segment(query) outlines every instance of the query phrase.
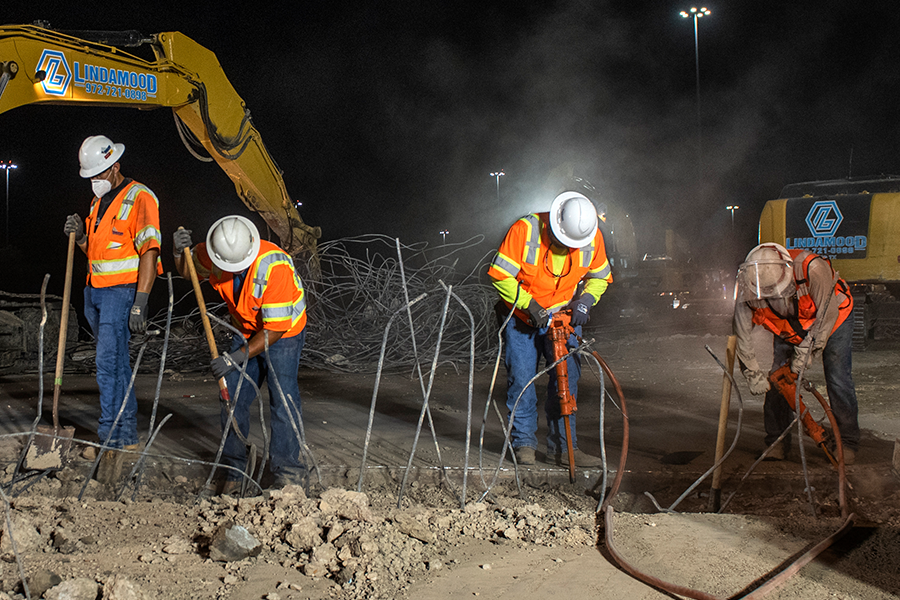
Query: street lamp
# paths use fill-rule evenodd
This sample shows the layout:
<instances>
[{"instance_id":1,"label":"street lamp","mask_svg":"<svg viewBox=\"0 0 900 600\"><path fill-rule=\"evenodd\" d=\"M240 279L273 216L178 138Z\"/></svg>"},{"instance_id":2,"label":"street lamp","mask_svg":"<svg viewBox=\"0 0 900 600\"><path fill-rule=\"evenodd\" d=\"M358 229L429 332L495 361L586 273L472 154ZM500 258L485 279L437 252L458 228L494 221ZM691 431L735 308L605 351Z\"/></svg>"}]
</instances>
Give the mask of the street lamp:
<instances>
[{"instance_id":1,"label":"street lamp","mask_svg":"<svg viewBox=\"0 0 900 600\"><path fill-rule=\"evenodd\" d=\"M726 206L726 210L730 210L731 214L731 218L732 230L734 227L734 211L740 208L736 205L728 205L730 206Z\"/></svg>"},{"instance_id":2,"label":"street lamp","mask_svg":"<svg viewBox=\"0 0 900 600\"><path fill-rule=\"evenodd\" d=\"M695 60L696 82L696 99L697 121L697 150L698 162L697 166L698 172L698 189L700 185L699 179L702 179L701 167L702 163L702 146L701 123L700 92L699 50L698 39L698 19L704 16L708 16L711 12L708 8L704 7L699 8L691 7L689 11L681 11L680 14L683 18L693 18L694 30Z\"/></svg>"},{"instance_id":3,"label":"street lamp","mask_svg":"<svg viewBox=\"0 0 900 600\"><path fill-rule=\"evenodd\" d=\"M0 169L4 169L6 173L6 199L5 222L5 242L8 247L9 243L9 174L10 170L17 169L17 165L10 162L5 163L0 163Z\"/></svg>"},{"instance_id":4,"label":"street lamp","mask_svg":"<svg viewBox=\"0 0 900 600\"><path fill-rule=\"evenodd\" d=\"M497 197L498 205L500 201L499 182L500 177L506 175L502 169L498 171L490 173L490 176L496 178L497 193Z\"/></svg>"},{"instance_id":5,"label":"street lamp","mask_svg":"<svg viewBox=\"0 0 900 600\"><path fill-rule=\"evenodd\" d=\"M442 244L445 244L446 242L446 237L449 233L449 230L444 229L446 230L440 230L439 234L442 235Z\"/></svg>"}]
</instances>

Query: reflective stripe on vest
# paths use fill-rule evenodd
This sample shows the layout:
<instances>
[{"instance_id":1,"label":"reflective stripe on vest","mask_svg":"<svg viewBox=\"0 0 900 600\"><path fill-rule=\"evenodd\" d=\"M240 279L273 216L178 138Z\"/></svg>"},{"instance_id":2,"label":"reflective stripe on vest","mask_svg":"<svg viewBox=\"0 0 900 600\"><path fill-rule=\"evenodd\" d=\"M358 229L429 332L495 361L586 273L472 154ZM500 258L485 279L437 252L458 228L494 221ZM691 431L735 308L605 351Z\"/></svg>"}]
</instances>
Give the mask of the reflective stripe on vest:
<instances>
[{"instance_id":1,"label":"reflective stripe on vest","mask_svg":"<svg viewBox=\"0 0 900 600\"><path fill-rule=\"evenodd\" d=\"M93 277L113 275L128 272L137 272L139 267L140 259L139 255L135 255L124 259L112 260L90 260L91 276Z\"/></svg>"},{"instance_id":2,"label":"reflective stripe on vest","mask_svg":"<svg viewBox=\"0 0 900 600\"><path fill-rule=\"evenodd\" d=\"M265 255L257 261L253 282L253 297L261 299L268 283L270 269L282 264L286 265L291 269L297 289L301 291L301 296L294 302L262 304L261 311L263 321L266 322L290 320L292 327L304 313L306 306L305 295L302 291L302 286L289 255L279 251L274 251Z\"/></svg>"},{"instance_id":3,"label":"reflective stripe on vest","mask_svg":"<svg viewBox=\"0 0 900 600\"><path fill-rule=\"evenodd\" d=\"M132 183L132 184L121 204L117 220L127 220L129 217L137 196L142 191L150 195L156 203L158 209L159 205L159 201L153 192L148 188L142 184L136 183Z\"/></svg>"},{"instance_id":4,"label":"reflective stripe on vest","mask_svg":"<svg viewBox=\"0 0 900 600\"><path fill-rule=\"evenodd\" d=\"M539 255L541 246L540 241L540 235L541 229L540 224L540 220L537 214L531 214L522 218L529 224L530 235L525 243L524 254L523 260L526 264L537 265Z\"/></svg>"},{"instance_id":5,"label":"reflective stripe on vest","mask_svg":"<svg viewBox=\"0 0 900 600\"><path fill-rule=\"evenodd\" d=\"M593 255L594 249L593 243L581 248L582 264L580 265L584 268L589 268Z\"/></svg>"}]
</instances>

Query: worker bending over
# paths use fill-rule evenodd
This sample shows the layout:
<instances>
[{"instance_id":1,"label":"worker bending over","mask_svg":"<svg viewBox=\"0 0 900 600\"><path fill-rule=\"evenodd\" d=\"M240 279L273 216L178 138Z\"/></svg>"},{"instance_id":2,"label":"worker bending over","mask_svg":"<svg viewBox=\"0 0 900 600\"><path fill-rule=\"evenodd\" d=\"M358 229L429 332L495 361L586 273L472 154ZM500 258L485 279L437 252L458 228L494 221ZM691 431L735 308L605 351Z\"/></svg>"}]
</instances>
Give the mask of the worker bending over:
<instances>
[{"instance_id":1,"label":"worker bending over","mask_svg":"<svg viewBox=\"0 0 900 600\"><path fill-rule=\"evenodd\" d=\"M250 351L245 373L261 388L263 380L267 380L271 417L270 468L275 478L274 487L303 483L307 468L300 459L300 445L298 437L301 402L298 384L298 369L305 338L306 304L303 285L295 270L291 257L275 244L261 240L256 226L247 217L229 216L216 221L209 230L205 242L194 247L191 256L199 278L208 280L226 303L234 324L244 337L235 336L229 351L213 360L210 368L217 379L224 377L235 408L234 417L245 438L249 431L250 407L255 397L253 386L246 381L242 384L239 397L234 397L241 376L237 366L244 364ZM224 464L243 470L246 464L246 447L229 427L227 406L222 406L222 427L229 430L223 453ZM179 229L173 235L176 268L182 276L187 276L184 251L192 245L191 230ZM241 475L229 469L222 493L231 493L239 487ZM266 335L268 339L271 373L265 355ZM275 378L284 394L284 401L278 390Z\"/></svg>"},{"instance_id":2,"label":"worker bending over","mask_svg":"<svg viewBox=\"0 0 900 600\"><path fill-rule=\"evenodd\" d=\"M847 284L837 276L827 259L806 250L787 250L779 244L767 243L756 247L747 256L738 273L738 294L733 321L733 330L737 340L737 354L743 374L748 381L751 393L755 395L765 394L764 410L765 440L767 446L772 445L793 420L794 412L776 389L772 389L767 374L760 369L751 340L751 330L759 324L774 334L772 372L790 362L792 372L798 374L807 369L811 359L821 355L829 400L841 437L846 465L854 462L860 439L857 398L851 372L853 320L849 318L854 304ZM789 453L792 437L789 431L781 444L773 448L766 459L783 461Z\"/></svg>"},{"instance_id":3,"label":"worker bending over","mask_svg":"<svg viewBox=\"0 0 900 600\"><path fill-rule=\"evenodd\" d=\"M96 378L99 389L101 412L97 434L102 444L109 437L110 448L138 449L137 403L133 387L125 400L125 393L131 378L129 347L130 333L140 333L146 330L148 297L157 274L162 274L162 267L158 258L161 242L158 199L149 188L121 174L119 161L126 148L104 136L92 136L85 139L79 151L80 175L90 180L94 195L85 222L77 213L68 216L64 228L65 234L75 233L76 244L88 257L87 285L84 290L84 307L85 317L96 339ZM123 457L120 452L112 451L105 453L98 472L98 481L113 483L119 476ZM110 433L124 400L125 406L115 430Z\"/></svg>"},{"instance_id":4,"label":"worker bending over","mask_svg":"<svg viewBox=\"0 0 900 600\"><path fill-rule=\"evenodd\" d=\"M547 335L550 315L561 309L571 308L574 333L567 342L570 347L576 346L584 324L589 321L591 308L597 303L612 279L602 234L598 228L597 212L591 201L580 193L567 190L552 201L549 211L527 215L512 224L488 271L507 313L514 308L514 315L503 330L508 378L507 406L511 413L521 393L511 426L511 442L518 465L534 465L537 445L537 397L534 385L524 388L537 373L541 355L549 365L554 361L552 343ZM569 466L564 422L557 399L556 372L551 369L545 410L548 422L547 457L562 466ZM576 466L583 467L599 466L599 460L577 449L575 413L569 418ZM573 355L567 359L569 388L577 399L577 385L581 369L580 357ZM582 293L576 294L581 282L585 282Z\"/></svg>"}]
</instances>

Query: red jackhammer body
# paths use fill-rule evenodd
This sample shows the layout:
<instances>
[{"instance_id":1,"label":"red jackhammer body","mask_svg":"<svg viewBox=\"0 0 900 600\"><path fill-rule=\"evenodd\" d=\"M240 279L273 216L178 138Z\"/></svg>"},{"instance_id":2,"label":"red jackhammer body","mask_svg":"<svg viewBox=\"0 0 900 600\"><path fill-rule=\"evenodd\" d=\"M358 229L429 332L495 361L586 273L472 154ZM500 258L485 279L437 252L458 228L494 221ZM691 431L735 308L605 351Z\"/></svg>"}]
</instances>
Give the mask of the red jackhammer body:
<instances>
[{"instance_id":1,"label":"red jackhammer body","mask_svg":"<svg viewBox=\"0 0 900 600\"><path fill-rule=\"evenodd\" d=\"M769 380L774 388L780 393L788 403L792 410L796 411L795 399L799 401L801 420L805 430L810 437L826 454L833 465L838 465L828 446L830 438L827 432L812 416L802 401L797 395L796 385L797 375L792 372L788 363L769 374Z\"/></svg>"},{"instance_id":2,"label":"red jackhammer body","mask_svg":"<svg viewBox=\"0 0 900 600\"><path fill-rule=\"evenodd\" d=\"M576 399L569 389L567 360L562 360L556 365L557 387L557 395L560 407L560 413L564 420L567 446L570 482L575 483L575 463L571 432L570 416L577 411ZM568 353L567 340L574 330L570 322L571 316L570 311L560 311L552 315L547 334L553 346L553 355L554 361L558 360Z\"/></svg>"}]
</instances>

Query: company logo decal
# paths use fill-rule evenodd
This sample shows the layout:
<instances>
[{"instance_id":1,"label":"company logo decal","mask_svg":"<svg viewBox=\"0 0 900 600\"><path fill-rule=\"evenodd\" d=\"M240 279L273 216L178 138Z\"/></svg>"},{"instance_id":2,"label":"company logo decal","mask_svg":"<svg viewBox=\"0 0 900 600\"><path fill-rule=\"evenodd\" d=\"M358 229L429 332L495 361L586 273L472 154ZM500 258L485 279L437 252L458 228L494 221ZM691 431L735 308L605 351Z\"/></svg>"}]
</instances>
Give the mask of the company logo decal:
<instances>
[{"instance_id":1,"label":"company logo decal","mask_svg":"<svg viewBox=\"0 0 900 600\"><path fill-rule=\"evenodd\" d=\"M809 228L812 235L817 237L834 236L843 219L841 212L837 204L833 199L826 201L816 201L813 205L806 217L806 223Z\"/></svg>"},{"instance_id":2,"label":"company logo decal","mask_svg":"<svg viewBox=\"0 0 900 600\"><path fill-rule=\"evenodd\" d=\"M43 89L46 94L54 96L61 96L65 94L71 81L72 75L64 56L61 52L53 50L45 49L42 53L36 71L43 71L47 74L41 83Z\"/></svg>"},{"instance_id":3,"label":"company logo decal","mask_svg":"<svg viewBox=\"0 0 900 600\"><path fill-rule=\"evenodd\" d=\"M95 96L103 96L131 101L144 101L157 97L158 82L156 74L100 66L73 61L71 69L63 53L56 50L44 49L36 70L42 70L47 74L42 82L42 89L47 95L62 96L67 94L70 85L75 88L83 88L86 93Z\"/></svg>"},{"instance_id":4,"label":"company logo decal","mask_svg":"<svg viewBox=\"0 0 900 600\"><path fill-rule=\"evenodd\" d=\"M798 199L790 200L785 210L786 225L785 247L789 249L805 249L830 258L865 258L867 254L868 240L869 196L865 195L852 196L848 195L837 198L815 200Z\"/></svg>"}]
</instances>

